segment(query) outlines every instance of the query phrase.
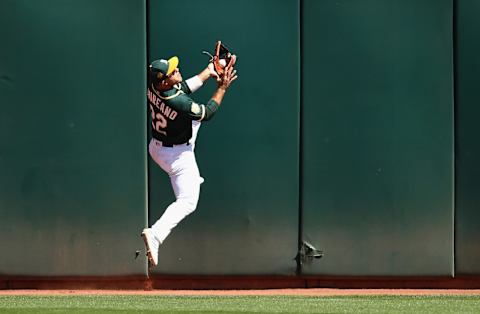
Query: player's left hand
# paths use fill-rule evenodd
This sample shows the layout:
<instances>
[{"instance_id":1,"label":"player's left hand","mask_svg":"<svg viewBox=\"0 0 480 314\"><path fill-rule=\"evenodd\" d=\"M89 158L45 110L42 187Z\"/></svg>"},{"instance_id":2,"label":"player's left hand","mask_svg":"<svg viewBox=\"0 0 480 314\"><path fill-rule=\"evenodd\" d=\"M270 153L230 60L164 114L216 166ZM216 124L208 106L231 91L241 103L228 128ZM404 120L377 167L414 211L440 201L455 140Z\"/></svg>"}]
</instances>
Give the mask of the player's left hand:
<instances>
[{"instance_id":1,"label":"player's left hand","mask_svg":"<svg viewBox=\"0 0 480 314\"><path fill-rule=\"evenodd\" d=\"M228 66L226 67L225 67L220 81L218 81L218 87L222 88L227 89L229 88L232 82L236 80L238 76L236 71L233 66Z\"/></svg>"}]
</instances>

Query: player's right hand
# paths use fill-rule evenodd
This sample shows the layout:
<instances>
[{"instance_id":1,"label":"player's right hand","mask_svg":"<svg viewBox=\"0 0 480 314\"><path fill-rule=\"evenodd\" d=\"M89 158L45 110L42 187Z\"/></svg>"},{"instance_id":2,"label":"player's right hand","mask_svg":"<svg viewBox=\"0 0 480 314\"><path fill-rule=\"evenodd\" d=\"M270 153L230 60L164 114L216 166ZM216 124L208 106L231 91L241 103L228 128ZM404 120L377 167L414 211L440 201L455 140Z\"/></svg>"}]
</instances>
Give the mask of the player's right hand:
<instances>
[{"instance_id":1,"label":"player's right hand","mask_svg":"<svg viewBox=\"0 0 480 314\"><path fill-rule=\"evenodd\" d=\"M210 62L207 67L209 71L210 75L210 77L213 77L217 82L221 81L221 79L217 72L215 71L214 64L211 62Z\"/></svg>"},{"instance_id":2,"label":"player's right hand","mask_svg":"<svg viewBox=\"0 0 480 314\"><path fill-rule=\"evenodd\" d=\"M219 81L218 86L220 88L228 89L230 86L232 82L236 80L238 76L236 71L233 66L229 66L231 67L226 67L224 72Z\"/></svg>"}]
</instances>

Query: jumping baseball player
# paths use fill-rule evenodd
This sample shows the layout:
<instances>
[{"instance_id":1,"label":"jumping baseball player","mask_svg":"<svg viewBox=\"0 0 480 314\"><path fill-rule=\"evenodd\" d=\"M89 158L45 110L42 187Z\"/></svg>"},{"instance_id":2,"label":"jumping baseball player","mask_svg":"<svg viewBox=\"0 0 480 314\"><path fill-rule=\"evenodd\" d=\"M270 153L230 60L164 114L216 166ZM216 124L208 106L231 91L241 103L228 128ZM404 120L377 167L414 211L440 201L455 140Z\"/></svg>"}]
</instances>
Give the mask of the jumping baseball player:
<instances>
[{"instance_id":1,"label":"jumping baseball player","mask_svg":"<svg viewBox=\"0 0 480 314\"><path fill-rule=\"evenodd\" d=\"M178 67L179 60L176 56L166 60L162 59L153 61L149 67L149 76L150 80L147 92L148 103L151 114L152 139L149 144L149 153L153 160L169 175L176 201L169 205L161 217L149 228L145 228L141 234L145 244L148 258L152 266L158 265L158 253L159 247L177 224L196 209L200 191L200 185L203 181L198 168L194 152L196 138L201 122L210 120L215 114L232 82L237 79L236 71L231 63L219 73L216 70L213 62L197 75L184 81ZM210 100L206 103L197 102L191 98L190 94L200 88L211 76L217 80L217 87Z\"/></svg>"}]
</instances>

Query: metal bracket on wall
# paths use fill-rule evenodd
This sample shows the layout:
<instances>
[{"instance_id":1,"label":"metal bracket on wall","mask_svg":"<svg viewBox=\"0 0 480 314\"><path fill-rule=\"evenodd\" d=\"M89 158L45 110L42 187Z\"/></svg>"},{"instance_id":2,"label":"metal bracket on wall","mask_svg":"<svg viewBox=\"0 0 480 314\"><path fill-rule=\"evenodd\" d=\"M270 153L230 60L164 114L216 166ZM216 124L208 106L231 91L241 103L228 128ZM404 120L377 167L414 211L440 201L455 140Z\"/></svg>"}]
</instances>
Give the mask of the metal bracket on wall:
<instances>
[{"instance_id":1,"label":"metal bracket on wall","mask_svg":"<svg viewBox=\"0 0 480 314\"><path fill-rule=\"evenodd\" d=\"M297 265L302 265L306 263L310 263L315 259L319 259L323 257L325 253L321 250L316 249L314 246L307 242L303 241L299 251L296 257Z\"/></svg>"}]
</instances>

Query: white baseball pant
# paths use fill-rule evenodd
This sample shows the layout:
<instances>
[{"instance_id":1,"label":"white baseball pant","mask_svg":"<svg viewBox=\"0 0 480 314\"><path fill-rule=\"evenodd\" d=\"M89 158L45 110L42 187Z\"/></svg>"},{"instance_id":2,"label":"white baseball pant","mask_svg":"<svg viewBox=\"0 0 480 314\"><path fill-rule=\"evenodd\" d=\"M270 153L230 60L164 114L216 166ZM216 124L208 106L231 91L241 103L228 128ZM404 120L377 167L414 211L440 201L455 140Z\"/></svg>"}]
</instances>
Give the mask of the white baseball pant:
<instances>
[{"instance_id":1,"label":"white baseball pant","mask_svg":"<svg viewBox=\"0 0 480 314\"><path fill-rule=\"evenodd\" d=\"M153 160L169 175L171 183L176 199L176 201L169 205L163 214L152 226L152 230L154 235L161 245L177 224L196 209L199 198L200 190L200 185L204 180L200 175L194 152L196 138L201 123L192 120L192 137L190 141L190 145L177 145L173 147L163 147L160 141L152 139L149 144L149 152Z\"/></svg>"}]
</instances>

